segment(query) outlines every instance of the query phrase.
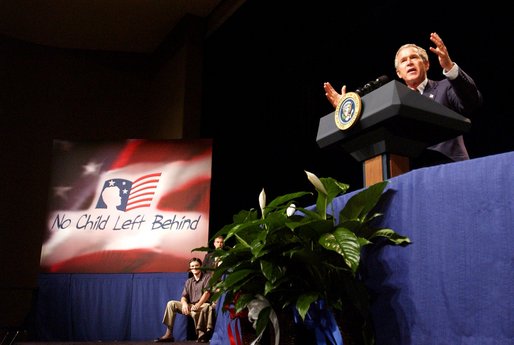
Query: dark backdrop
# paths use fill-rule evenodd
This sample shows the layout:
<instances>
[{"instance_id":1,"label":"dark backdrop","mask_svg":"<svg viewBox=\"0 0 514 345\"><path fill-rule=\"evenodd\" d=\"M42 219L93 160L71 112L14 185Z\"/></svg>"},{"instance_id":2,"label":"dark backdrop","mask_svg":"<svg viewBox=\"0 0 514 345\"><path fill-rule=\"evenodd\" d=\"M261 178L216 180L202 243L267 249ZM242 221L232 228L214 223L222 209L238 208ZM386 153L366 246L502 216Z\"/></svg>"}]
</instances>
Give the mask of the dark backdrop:
<instances>
[{"instance_id":1,"label":"dark backdrop","mask_svg":"<svg viewBox=\"0 0 514 345\"><path fill-rule=\"evenodd\" d=\"M447 46L452 59L474 79L484 96L485 105L472 120L472 128L465 138L470 155L474 158L513 150L514 145L509 94L511 88L513 53L513 30L507 9L490 1L475 5L460 6L445 2L438 5L392 1L310 1L306 2L249 0L207 41L205 61L203 136L214 138L214 146L211 215L212 233L231 220L231 215L243 208L258 207L258 194L264 186L269 200L278 195L299 190L311 190L303 170L311 171L321 177L331 176L349 184L352 190L362 187L362 166L347 153L339 149L320 149L315 142L319 119L333 110L325 97L322 84L328 80L338 89L345 83L350 91L383 74L396 79L393 61L397 48L405 43L415 43L427 48L432 45L429 36L432 31L438 32ZM431 60L430 79L442 79L441 69L435 54L428 52Z\"/></svg>"}]
</instances>

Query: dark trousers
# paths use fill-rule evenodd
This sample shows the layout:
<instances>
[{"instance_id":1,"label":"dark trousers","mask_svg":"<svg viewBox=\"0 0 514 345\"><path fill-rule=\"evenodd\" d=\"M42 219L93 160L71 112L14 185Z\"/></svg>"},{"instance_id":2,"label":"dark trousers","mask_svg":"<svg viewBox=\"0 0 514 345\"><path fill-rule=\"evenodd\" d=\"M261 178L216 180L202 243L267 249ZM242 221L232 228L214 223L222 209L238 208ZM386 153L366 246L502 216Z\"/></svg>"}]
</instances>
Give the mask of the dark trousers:
<instances>
[{"instance_id":1,"label":"dark trousers","mask_svg":"<svg viewBox=\"0 0 514 345\"><path fill-rule=\"evenodd\" d=\"M410 159L411 170L426 167L449 163L453 162L453 160L441 153L430 149L426 149L417 157Z\"/></svg>"}]
</instances>

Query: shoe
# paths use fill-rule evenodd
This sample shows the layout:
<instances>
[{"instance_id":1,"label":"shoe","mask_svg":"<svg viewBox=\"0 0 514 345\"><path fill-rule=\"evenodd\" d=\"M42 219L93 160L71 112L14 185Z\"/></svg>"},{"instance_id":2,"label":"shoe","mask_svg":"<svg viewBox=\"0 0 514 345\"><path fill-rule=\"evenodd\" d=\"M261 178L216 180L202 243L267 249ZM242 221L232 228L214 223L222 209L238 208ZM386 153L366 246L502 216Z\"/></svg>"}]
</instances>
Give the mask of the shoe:
<instances>
[{"instance_id":1,"label":"shoe","mask_svg":"<svg viewBox=\"0 0 514 345\"><path fill-rule=\"evenodd\" d=\"M200 338L195 342L200 343L208 343L209 341L207 339L203 338Z\"/></svg>"},{"instance_id":2,"label":"shoe","mask_svg":"<svg viewBox=\"0 0 514 345\"><path fill-rule=\"evenodd\" d=\"M160 337L160 338L155 339L154 342L162 343L163 342L174 342L174 338L173 337L165 338Z\"/></svg>"}]
</instances>

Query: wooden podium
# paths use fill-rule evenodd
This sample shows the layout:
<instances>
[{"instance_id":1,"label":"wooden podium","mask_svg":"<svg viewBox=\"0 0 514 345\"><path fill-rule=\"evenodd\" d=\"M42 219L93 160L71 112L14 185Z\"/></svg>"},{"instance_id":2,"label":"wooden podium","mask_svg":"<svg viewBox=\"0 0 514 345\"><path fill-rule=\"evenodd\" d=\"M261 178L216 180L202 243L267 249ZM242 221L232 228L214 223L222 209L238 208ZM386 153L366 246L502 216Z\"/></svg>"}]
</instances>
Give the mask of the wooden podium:
<instances>
[{"instance_id":1,"label":"wooden podium","mask_svg":"<svg viewBox=\"0 0 514 345\"><path fill-rule=\"evenodd\" d=\"M322 148L338 145L353 156L356 160L363 163L364 183L366 187L404 173L410 171L410 159L419 156L425 148L455 137L470 130L471 121L467 118L440 104L410 89L400 82L393 80L386 84L362 97L362 113L359 121L347 130L340 130L336 125L334 112L326 115L320 119L317 137L318 146Z\"/></svg>"}]
</instances>

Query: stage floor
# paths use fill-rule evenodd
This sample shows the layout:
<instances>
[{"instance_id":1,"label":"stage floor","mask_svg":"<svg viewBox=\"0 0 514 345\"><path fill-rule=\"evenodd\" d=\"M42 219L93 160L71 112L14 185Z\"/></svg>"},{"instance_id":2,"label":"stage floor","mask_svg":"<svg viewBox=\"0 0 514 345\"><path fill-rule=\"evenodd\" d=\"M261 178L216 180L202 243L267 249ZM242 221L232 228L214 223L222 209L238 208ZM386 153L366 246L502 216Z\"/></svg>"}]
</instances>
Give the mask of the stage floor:
<instances>
[{"instance_id":1,"label":"stage floor","mask_svg":"<svg viewBox=\"0 0 514 345\"><path fill-rule=\"evenodd\" d=\"M65 342L59 341L52 342L46 341L38 341L32 340L28 337L27 333L23 332L16 334L16 332L11 332L7 333L3 332L0 337L1 341L0 345L13 345L17 344L24 345L101 345L156 345L153 339L146 341L69 341ZM169 344L180 345L185 345L200 344L193 340L188 340L186 341L177 341ZM203 344L209 344L208 342Z\"/></svg>"}]
</instances>

